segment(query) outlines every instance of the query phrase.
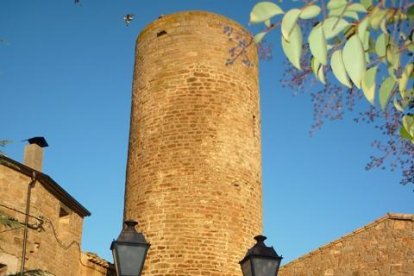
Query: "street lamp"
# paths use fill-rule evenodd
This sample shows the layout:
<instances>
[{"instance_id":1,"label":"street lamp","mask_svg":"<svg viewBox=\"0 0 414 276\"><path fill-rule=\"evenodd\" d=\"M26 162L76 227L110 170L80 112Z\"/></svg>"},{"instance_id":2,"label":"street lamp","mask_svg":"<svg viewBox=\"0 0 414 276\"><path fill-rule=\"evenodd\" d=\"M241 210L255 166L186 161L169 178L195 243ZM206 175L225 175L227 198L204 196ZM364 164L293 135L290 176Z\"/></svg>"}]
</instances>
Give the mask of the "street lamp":
<instances>
[{"instance_id":1,"label":"street lamp","mask_svg":"<svg viewBox=\"0 0 414 276\"><path fill-rule=\"evenodd\" d=\"M277 276L280 264L283 257L278 255L277 254L273 247L267 247L264 243L267 237L259 235L254 238L257 242L252 248L248 250L244 258L239 262L244 276Z\"/></svg>"},{"instance_id":2,"label":"street lamp","mask_svg":"<svg viewBox=\"0 0 414 276\"><path fill-rule=\"evenodd\" d=\"M125 220L125 226L116 240L112 241L110 249L112 250L117 276L137 276L141 275L141 273L147 252L150 245L145 239L142 233L138 233L135 229L135 227L138 223L132 220Z\"/></svg>"}]
</instances>

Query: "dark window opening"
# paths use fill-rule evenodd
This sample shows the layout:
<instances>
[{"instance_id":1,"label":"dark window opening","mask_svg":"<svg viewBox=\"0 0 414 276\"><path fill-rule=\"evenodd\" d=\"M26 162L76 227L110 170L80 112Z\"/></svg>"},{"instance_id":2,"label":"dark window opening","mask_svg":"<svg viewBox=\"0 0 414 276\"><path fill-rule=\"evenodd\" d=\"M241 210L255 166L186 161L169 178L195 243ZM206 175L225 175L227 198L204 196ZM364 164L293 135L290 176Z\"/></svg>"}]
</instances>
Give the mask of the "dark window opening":
<instances>
[{"instance_id":1,"label":"dark window opening","mask_svg":"<svg viewBox=\"0 0 414 276\"><path fill-rule=\"evenodd\" d=\"M65 239L67 236L69 229L71 217L71 213L72 213L71 209L70 209L61 203L61 205L59 209L58 230L59 238L61 239Z\"/></svg>"},{"instance_id":2,"label":"dark window opening","mask_svg":"<svg viewBox=\"0 0 414 276\"><path fill-rule=\"evenodd\" d=\"M168 33L164 30L161 31L157 33L157 37L159 37L163 35L166 35Z\"/></svg>"},{"instance_id":3,"label":"dark window opening","mask_svg":"<svg viewBox=\"0 0 414 276\"><path fill-rule=\"evenodd\" d=\"M69 210L65 209L67 208L61 207L60 208L59 213L59 217L62 218L70 215L70 214Z\"/></svg>"}]
</instances>

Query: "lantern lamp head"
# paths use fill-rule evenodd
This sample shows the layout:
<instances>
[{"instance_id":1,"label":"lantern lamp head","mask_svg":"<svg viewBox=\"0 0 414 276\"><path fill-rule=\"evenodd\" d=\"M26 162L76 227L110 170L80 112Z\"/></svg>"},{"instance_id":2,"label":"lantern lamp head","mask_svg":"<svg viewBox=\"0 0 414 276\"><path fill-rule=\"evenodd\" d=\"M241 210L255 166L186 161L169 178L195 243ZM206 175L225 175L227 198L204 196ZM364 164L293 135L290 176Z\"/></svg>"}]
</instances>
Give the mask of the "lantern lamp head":
<instances>
[{"instance_id":1,"label":"lantern lamp head","mask_svg":"<svg viewBox=\"0 0 414 276\"><path fill-rule=\"evenodd\" d=\"M277 254L273 247L267 247L264 243L266 237L261 235L255 236L256 243L253 247L248 250L244 258L239 262L244 276L277 276L281 261L283 257Z\"/></svg>"},{"instance_id":2,"label":"lantern lamp head","mask_svg":"<svg viewBox=\"0 0 414 276\"><path fill-rule=\"evenodd\" d=\"M126 220L124 223L125 225L123 229L117 239L112 242L110 248L112 252L116 270L117 276L137 276L141 275L142 270L148 250L150 245L145 239L142 233L136 232L135 227L138 223L132 220Z\"/></svg>"}]
</instances>

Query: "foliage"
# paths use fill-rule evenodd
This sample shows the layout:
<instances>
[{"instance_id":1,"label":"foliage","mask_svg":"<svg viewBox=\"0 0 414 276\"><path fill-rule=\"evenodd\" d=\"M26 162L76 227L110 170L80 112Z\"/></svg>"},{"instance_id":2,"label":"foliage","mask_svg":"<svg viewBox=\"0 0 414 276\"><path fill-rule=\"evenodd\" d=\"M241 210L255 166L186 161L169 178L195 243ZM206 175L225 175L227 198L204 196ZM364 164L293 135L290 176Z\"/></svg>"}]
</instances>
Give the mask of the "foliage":
<instances>
[{"instance_id":1,"label":"foliage","mask_svg":"<svg viewBox=\"0 0 414 276\"><path fill-rule=\"evenodd\" d=\"M8 140L6 140L0 139L0 148L2 148L6 146L8 144L12 142ZM4 154L3 151L0 150L0 155L3 154Z\"/></svg>"},{"instance_id":2,"label":"foliage","mask_svg":"<svg viewBox=\"0 0 414 276\"><path fill-rule=\"evenodd\" d=\"M19 221L14 218L8 216L0 212L0 225L4 225L5 226L13 229L21 227L22 225Z\"/></svg>"},{"instance_id":3,"label":"foliage","mask_svg":"<svg viewBox=\"0 0 414 276\"><path fill-rule=\"evenodd\" d=\"M288 59L296 69L302 70L301 62L303 38L300 25L300 20L316 20L307 40L312 57L309 63L316 78L325 84L325 73L329 68L340 83L349 88L355 87L362 90L368 101L373 104L377 94L381 108L385 110L391 102L402 115L401 138L414 141L414 115L408 112L414 107L414 88L411 81L414 77L413 55L414 51L414 5L402 0L398 6L390 4L388 8L384 0L374 3L370 0L363 0L359 3L343 0L330 0L326 6L317 6L315 1L309 2L299 9L292 9L284 13L277 4L270 2L261 2L254 6L250 16L250 23L265 23L266 30L255 35L255 42L259 43L275 25L270 21L277 15L285 14L281 21L282 47ZM383 80L378 82L380 91L376 92L377 80L377 71L380 66L387 70L382 74Z\"/></svg>"},{"instance_id":4,"label":"foliage","mask_svg":"<svg viewBox=\"0 0 414 276\"><path fill-rule=\"evenodd\" d=\"M392 170L399 165L403 172L402 184L414 183L414 81L414 4L407 0L395 1L388 1L363 0L359 1L329 0L328 2L304 1L303 6L285 11L274 2L260 2L253 7L249 18L252 24L264 24L264 30L255 35L254 41L261 44L270 31L280 26L282 49L290 64L286 74L284 84L298 91L309 83L310 76L325 85L321 91L312 93L316 120L312 130L320 128L324 119L342 119L345 104L352 110L356 100L362 96L373 106L370 110L361 114L355 120L375 124L389 140L385 145L377 141L372 144L384 153L381 157L372 157L367 169L384 166L384 162L387 157L394 157L390 165Z\"/></svg>"}]
</instances>

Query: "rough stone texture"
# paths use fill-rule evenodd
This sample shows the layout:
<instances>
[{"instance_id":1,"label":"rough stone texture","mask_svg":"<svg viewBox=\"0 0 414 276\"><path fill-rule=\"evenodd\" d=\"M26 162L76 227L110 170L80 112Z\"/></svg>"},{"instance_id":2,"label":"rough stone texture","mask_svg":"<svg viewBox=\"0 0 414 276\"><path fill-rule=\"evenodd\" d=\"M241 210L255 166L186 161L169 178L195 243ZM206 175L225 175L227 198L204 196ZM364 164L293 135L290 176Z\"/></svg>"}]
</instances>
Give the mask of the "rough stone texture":
<instances>
[{"instance_id":1,"label":"rough stone texture","mask_svg":"<svg viewBox=\"0 0 414 276\"><path fill-rule=\"evenodd\" d=\"M281 268L279 275L284 276L362 276L405 275L409 276L414 275L414 215L396 214L388 214L388 215L373 222L345 236L303 256L298 259L291 262Z\"/></svg>"},{"instance_id":2,"label":"rough stone texture","mask_svg":"<svg viewBox=\"0 0 414 276\"><path fill-rule=\"evenodd\" d=\"M25 270L40 269L58 276L96 276L107 275L109 264L105 266L91 258L81 258L80 244L81 240L83 219L80 215L65 206L38 181L37 181L32 189L31 195L30 214L25 266ZM18 171L20 167L13 165L6 166L0 162L0 214L15 219L18 223L12 227L0 224L0 266L7 265L0 270L0 276L20 272L23 240L27 190L32 178ZM62 215L61 208L67 211L67 215Z\"/></svg>"},{"instance_id":3,"label":"rough stone texture","mask_svg":"<svg viewBox=\"0 0 414 276\"><path fill-rule=\"evenodd\" d=\"M25 146L24 153L24 164L38 171L42 171L43 165L43 158L44 152L43 148L36 144L29 144Z\"/></svg>"},{"instance_id":4,"label":"rough stone texture","mask_svg":"<svg viewBox=\"0 0 414 276\"><path fill-rule=\"evenodd\" d=\"M254 242L253 237L262 232L261 145L258 82L258 70L256 66L247 66L238 59L233 65L225 66L230 50L238 41L230 41L224 30L226 26L232 28L234 37L239 36L241 40L250 41L251 37L239 24L219 15L198 11L191 11L165 16L155 21L144 29L137 40L130 132L124 218L139 220L138 226L152 245L144 269L144 275L240 275L239 261ZM257 64L257 48L253 45L247 49L249 60Z\"/></svg>"},{"instance_id":5,"label":"rough stone texture","mask_svg":"<svg viewBox=\"0 0 414 276\"><path fill-rule=\"evenodd\" d=\"M101 258L97 255L93 253L87 252L82 252L81 257L81 272L80 276L115 276L114 266L107 261Z\"/></svg>"},{"instance_id":6,"label":"rough stone texture","mask_svg":"<svg viewBox=\"0 0 414 276\"><path fill-rule=\"evenodd\" d=\"M29 224L34 226L39 225L40 221L32 217L44 217L44 224L38 230L30 229L28 234L28 238L25 269L42 269L57 275L79 275L79 247L81 236L82 223L83 219L80 216L73 212L63 219L59 218L60 202L43 187L39 182L32 188L31 203L30 217ZM0 172L1 202L0 211L5 214L23 223L25 218L24 214L26 203L27 188L31 178L5 166L0 166ZM2 262L2 256L13 256L18 259L18 270L20 270L23 236L23 226L19 228L1 233L0 238L1 249L0 254L0 262ZM10 230L10 228L0 224L0 231ZM54 229L56 232L56 238L54 234Z\"/></svg>"}]
</instances>

